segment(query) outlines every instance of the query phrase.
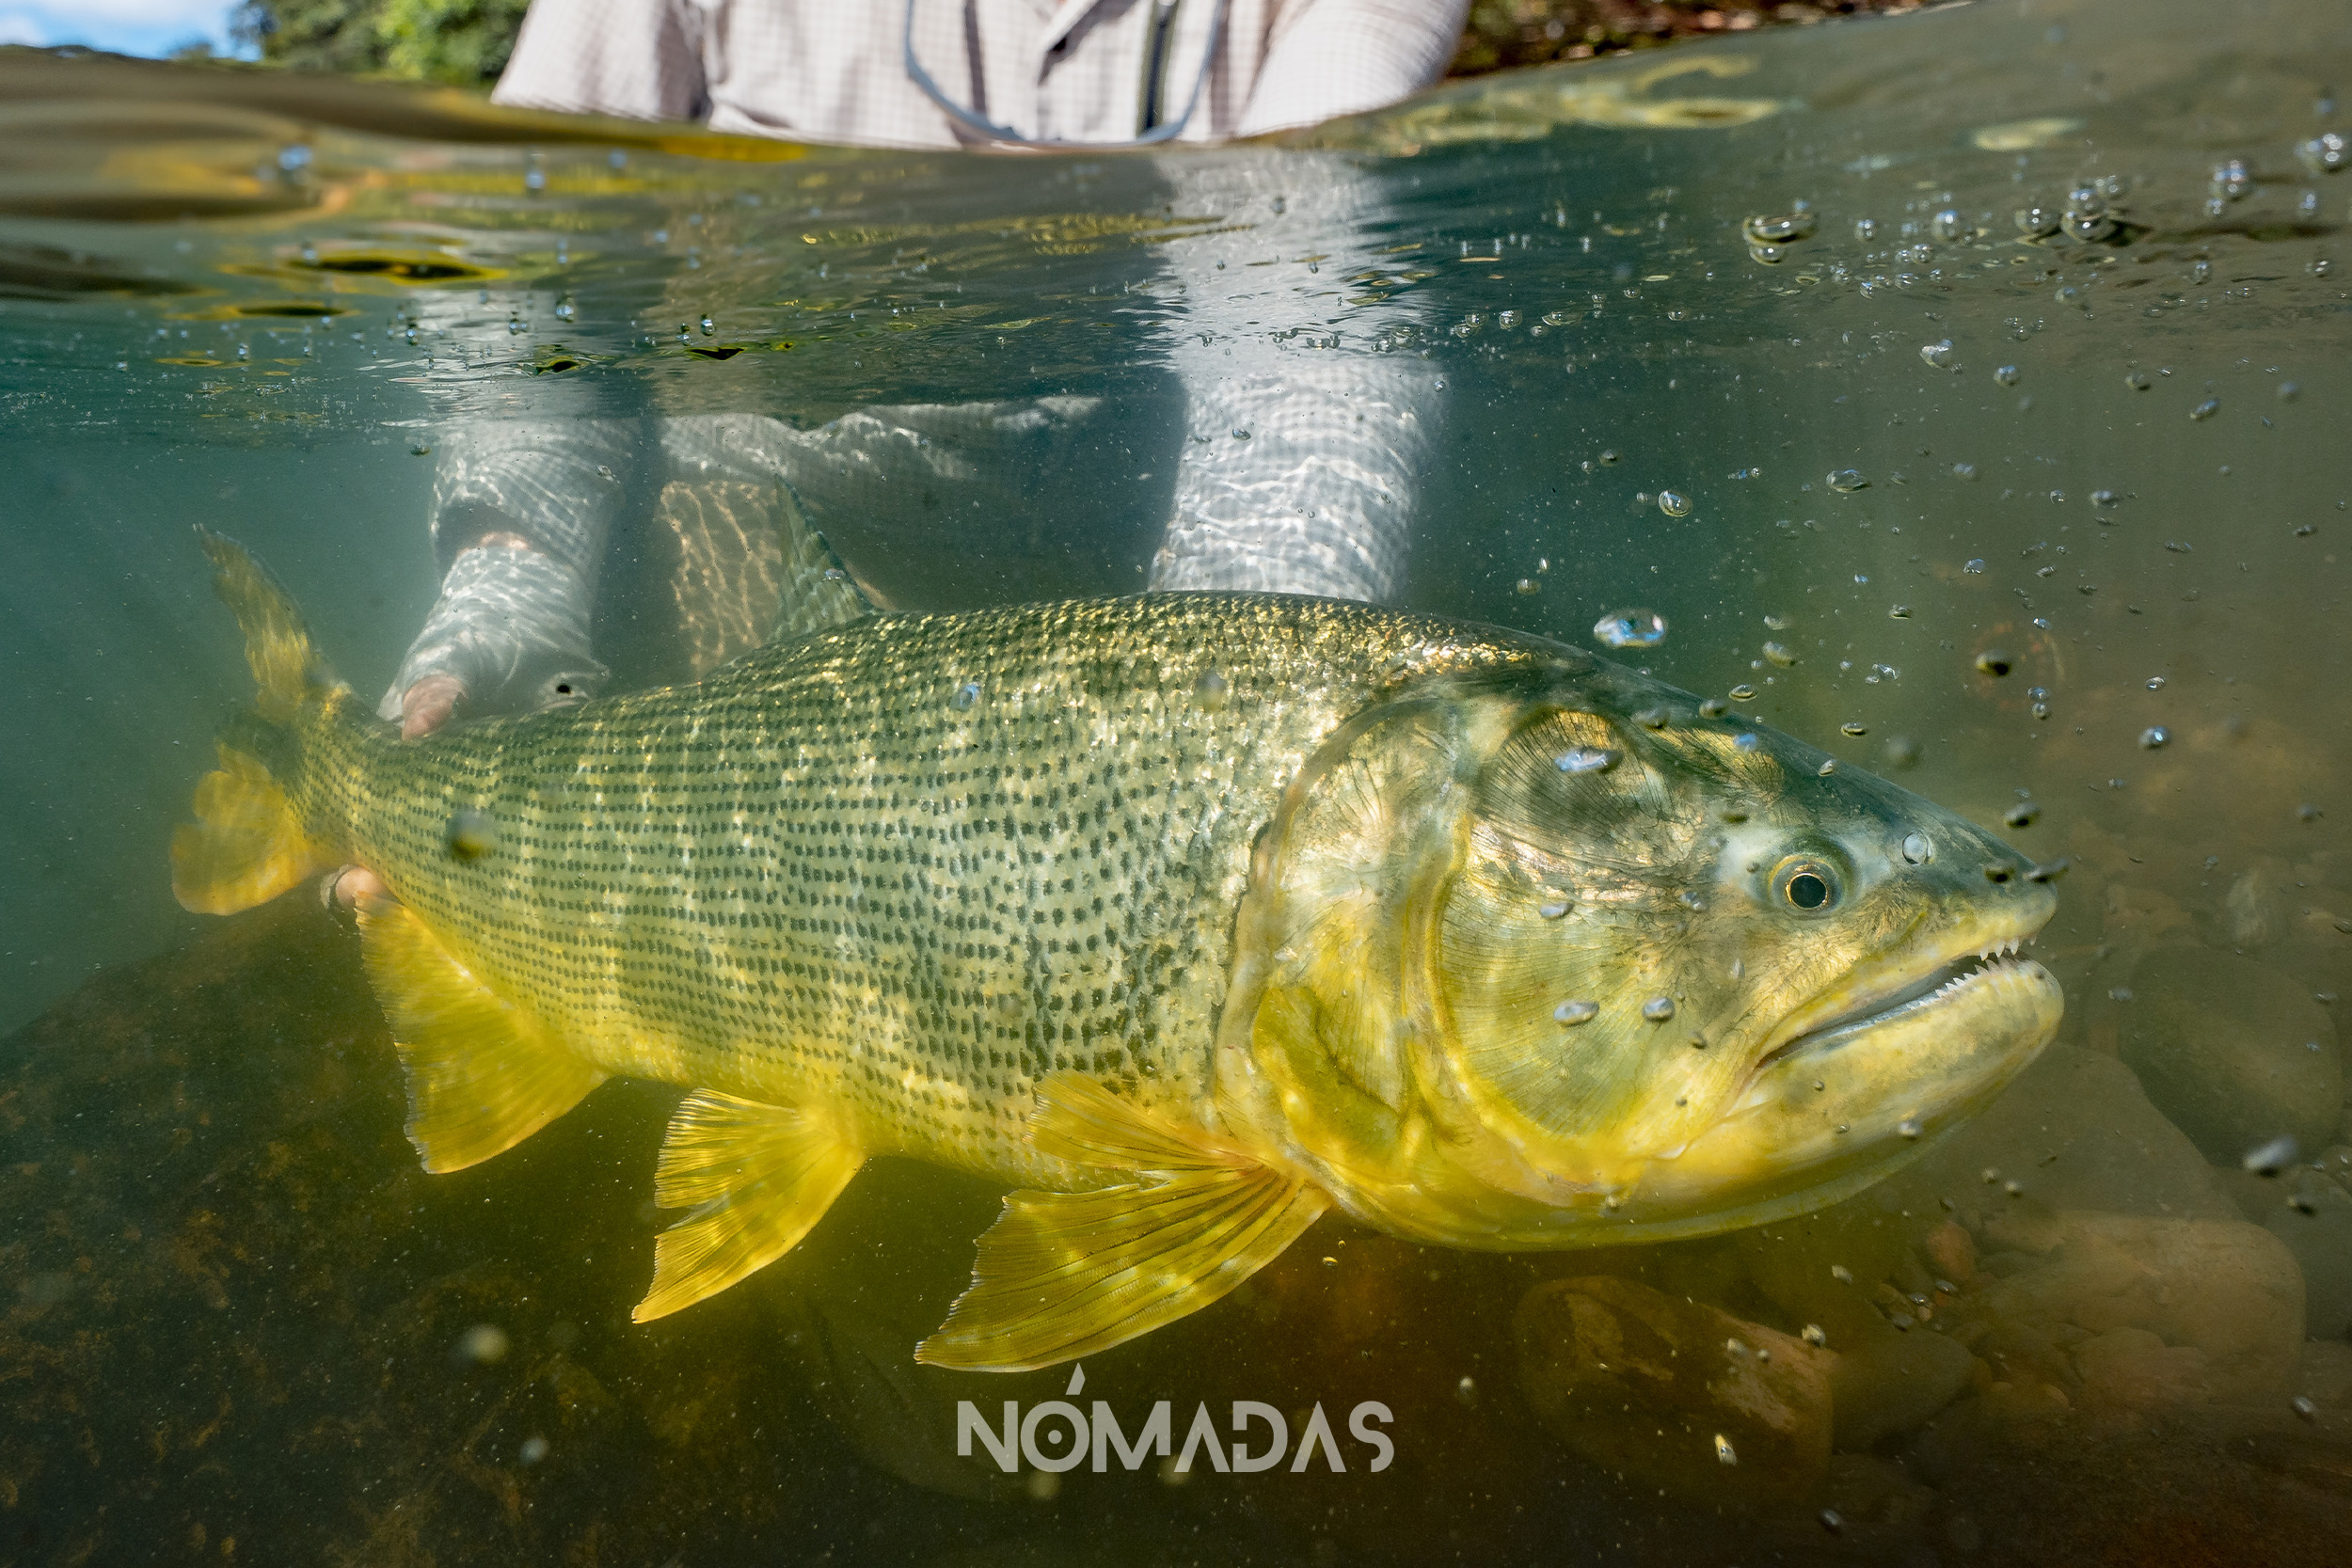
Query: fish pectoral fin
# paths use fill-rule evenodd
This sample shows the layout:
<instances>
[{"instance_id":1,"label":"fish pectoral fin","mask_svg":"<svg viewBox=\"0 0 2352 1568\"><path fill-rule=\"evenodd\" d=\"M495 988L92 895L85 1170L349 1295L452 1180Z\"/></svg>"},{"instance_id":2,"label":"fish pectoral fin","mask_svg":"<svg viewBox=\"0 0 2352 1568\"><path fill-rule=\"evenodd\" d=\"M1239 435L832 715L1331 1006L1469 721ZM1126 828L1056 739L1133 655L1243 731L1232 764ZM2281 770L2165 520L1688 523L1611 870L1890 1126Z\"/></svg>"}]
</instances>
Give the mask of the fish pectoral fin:
<instances>
[{"instance_id":1,"label":"fish pectoral fin","mask_svg":"<svg viewBox=\"0 0 2352 1568\"><path fill-rule=\"evenodd\" d=\"M757 1102L709 1090L697 1090L682 1102L671 1121L657 1166L655 1197L663 1208L691 1208L693 1212L657 1237L655 1276L647 1294L631 1315L639 1323L668 1315L729 1287L787 1252L815 1226L863 1164L865 1152L829 1118L803 1108Z\"/></svg>"},{"instance_id":2,"label":"fish pectoral fin","mask_svg":"<svg viewBox=\"0 0 2352 1568\"><path fill-rule=\"evenodd\" d=\"M461 1170L502 1152L571 1108L607 1076L551 1037L524 1012L499 998L437 939L407 906L387 899L364 899L358 912L365 968L389 1021L405 1073L409 1104L406 1132L429 1172Z\"/></svg>"},{"instance_id":3,"label":"fish pectoral fin","mask_svg":"<svg viewBox=\"0 0 2352 1568\"><path fill-rule=\"evenodd\" d=\"M1136 1169L1145 1180L1089 1192L1017 1191L1008 1196L1002 1214L980 1240L972 1285L956 1302L946 1323L915 1350L918 1362L970 1370L1012 1371L1041 1368L1102 1351L1211 1305L1279 1254L1330 1205L1323 1191L1240 1154L1193 1140L1152 1120L1085 1079L1055 1074L1042 1087L1034 1131L1040 1148L1062 1157Z\"/></svg>"}]
</instances>

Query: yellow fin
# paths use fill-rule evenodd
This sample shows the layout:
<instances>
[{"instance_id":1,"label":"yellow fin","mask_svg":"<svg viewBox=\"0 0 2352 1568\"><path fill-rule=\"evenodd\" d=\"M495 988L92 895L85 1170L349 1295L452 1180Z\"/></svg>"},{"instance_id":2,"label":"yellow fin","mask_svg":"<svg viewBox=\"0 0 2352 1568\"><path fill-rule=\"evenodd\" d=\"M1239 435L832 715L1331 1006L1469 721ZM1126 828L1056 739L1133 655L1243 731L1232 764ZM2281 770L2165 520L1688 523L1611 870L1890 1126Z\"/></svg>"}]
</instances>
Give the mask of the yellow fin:
<instances>
[{"instance_id":1,"label":"yellow fin","mask_svg":"<svg viewBox=\"0 0 2352 1568\"><path fill-rule=\"evenodd\" d=\"M795 1107L767 1104L700 1089L683 1101L669 1126L656 1172L656 1197L664 1208L692 1208L694 1212L657 1237L655 1276L647 1294L631 1314L640 1323L667 1315L728 1288L789 1250L811 1229L863 1164L864 1153L828 1119Z\"/></svg>"},{"instance_id":2,"label":"yellow fin","mask_svg":"<svg viewBox=\"0 0 2352 1568\"><path fill-rule=\"evenodd\" d=\"M233 613L246 639L247 658L260 689L256 705L265 718L281 721L308 703L322 701L342 685L314 645L301 615L284 588L235 541L199 527L196 528L199 544L214 566L215 594Z\"/></svg>"},{"instance_id":3,"label":"yellow fin","mask_svg":"<svg viewBox=\"0 0 2352 1568\"><path fill-rule=\"evenodd\" d=\"M1211 1305L1277 1256L1330 1205L1324 1192L1249 1158L1159 1124L1079 1074L1056 1073L1043 1082L1032 1128L1039 1149L1063 1158L1134 1171L1144 1180L1082 1193L1019 1191L1007 1196L1003 1214L980 1240L972 1286L955 1304L946 1323L915 1350L918 1362L982 1370L1028 1370L1104 1350Z\"/></svg>"},{"instance_id":4,"label":"yellow fin","mask_svg":"<svg viewBox=\"0 0 2352 1568\"><path fill-rule=\"evenodd\" d=\"M196 791L195 809L199 821L176 827L171 845L173 890L180 903L194 913L235 913L274 898L304 878L332 866L334 858L309 839L290 800L259 760L223 744L217 748L220 768L205 775Z\"/></svg>"},{"instance_id":5,"label":"yellow fin","mask_svg":"<svg viewBox=\"0 0 2352 1568\"><path fill-rule=\"evenodd\" d=\"M429 1172L457 1171L501 1153L568 1110L607 1076L548 1035L524 1013L498 998L437 939L408 907L387 899L364 900L358 912L366 971L389 1021L405 1071L409 1101L406 1132Z\"/></svg>"}]
</instances>

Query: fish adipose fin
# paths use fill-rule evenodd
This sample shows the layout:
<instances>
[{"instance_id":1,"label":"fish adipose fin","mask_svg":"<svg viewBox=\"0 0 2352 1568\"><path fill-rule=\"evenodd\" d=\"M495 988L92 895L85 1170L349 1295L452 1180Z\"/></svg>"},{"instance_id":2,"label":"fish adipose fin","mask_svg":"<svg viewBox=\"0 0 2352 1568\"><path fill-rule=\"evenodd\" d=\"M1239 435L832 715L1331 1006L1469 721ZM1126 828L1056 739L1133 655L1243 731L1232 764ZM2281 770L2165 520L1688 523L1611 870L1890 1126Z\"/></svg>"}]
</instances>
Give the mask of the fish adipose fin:
<instances>
[{"instance_id":1,"label":"fish adipose fin","mask_svg":"<svg viewBox=\"0 0 2352 1568\"><path fill-rule=\"evenodd\" d=\"M917 1361L971 1370L1013 1371L1040 1368L1102 1351L1200 1309L1231 1291L1280 1253L1330 1205L1325 1193L1242 1154L1216 1148L1157 1122L1080 1075L1057 1072L1043 1080L1031 1127L1040 1151L1075 1162L1132 1171L1141 1180L1086 1193L1018 1191L1007 1196L1003 1213L979 1242L974 1279L941 1328L916 1347Z\"/></svg>"},{"instance_id":2,"label":"fish adipose fin","mask_svg":"<svg viewBox=\"0 0 2352 1568\"><path fill-rule=\"evenodd\" d=\"M176 829L171 847L174 895L192 912L228 914L256 906L336 863L339 857L310 839L291 800L262 757L283 750L284 725L308 706L324 704L344 689L317 652L298 611L282 587L235 542L199 528L199 541L215 567L215 591L238 620L259 691L252 711L243 714L219 747L220 768L199 782L195 802L199 822Z\"/></svg>"},{"instance_id":3,"label":"fish adipose fin","mask_svg":"<svg viewBox=\"0 0 2352 1568\"><path fill-rule=\"evenodd\" d=\"M405 1132L430 1172L461 1170L505 1151L568 1110L607 1076L564 1048L520 1011L497 997L436 938L407 906L381 898L362 901L358 913L366 971L389 1021L405 1074L410 1105Z\"/></svg>"},{"instance_id":4,"label":"fish adipose fin","mask_svg":"<svg viewBox=\"0 0 2352 1568\"><path fill-rule=\"evenodd\" d=\"M661 1207L694 1211L657 1237L655 1276L647 1294L631 1314L640 1323L668 1315L729 1287L789 1251L812 1228L861 1167L865 1153L826 1118L799 1108L757 1102L709 1090L698 1090L684 1100L670 1123L656 1171L656 1198Z\"/></svg>"}]
</instances>

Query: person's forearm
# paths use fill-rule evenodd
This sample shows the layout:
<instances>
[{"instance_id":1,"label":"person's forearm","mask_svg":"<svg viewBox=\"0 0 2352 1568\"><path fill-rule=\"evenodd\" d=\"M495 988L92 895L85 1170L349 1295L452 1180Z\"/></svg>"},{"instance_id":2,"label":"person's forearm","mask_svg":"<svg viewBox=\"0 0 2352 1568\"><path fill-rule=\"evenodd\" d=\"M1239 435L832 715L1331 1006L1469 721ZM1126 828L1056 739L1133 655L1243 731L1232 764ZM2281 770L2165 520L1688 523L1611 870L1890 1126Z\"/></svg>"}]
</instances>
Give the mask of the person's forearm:
<instances>
[{"instance_id":1,"label":"person's forearm","mask_svg":"<svg viewBox=\"0 0 2352 1568\"><path fill-rule=\"evenodd\" d=\"M385 719L402 719L408 693L435 676L454 684L469 710L479 713L516 712L591 695L606 676L590 647L590 624L601 555L632 475L644 464L646 438L638 420L501 420L455 430L443 441L435 486L432 534L444 575L440 595L378 708Z\"/></svg>"}]
</instances>

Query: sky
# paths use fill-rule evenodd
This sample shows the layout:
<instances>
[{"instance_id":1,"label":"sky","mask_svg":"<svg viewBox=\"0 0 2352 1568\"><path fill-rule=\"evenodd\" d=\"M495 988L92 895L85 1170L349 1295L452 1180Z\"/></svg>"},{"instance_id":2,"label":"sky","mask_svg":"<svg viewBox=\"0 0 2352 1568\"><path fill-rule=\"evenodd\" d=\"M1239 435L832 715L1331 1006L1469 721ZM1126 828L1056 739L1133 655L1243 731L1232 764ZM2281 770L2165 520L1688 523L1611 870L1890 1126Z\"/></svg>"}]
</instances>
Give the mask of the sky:
<instances>
[{"instance_id":1,"label":"sky","mask_svg":"<svg viewBox=\"0 0 2352 1568\"><path fill-rule=\"evenodd\" d=\"M0 0L0 43L45 46L78 44L125 54L157 56L193 40L203 39L224 53L229 47L227 24L235 0Z\"/></svg>"}]
</instances>

